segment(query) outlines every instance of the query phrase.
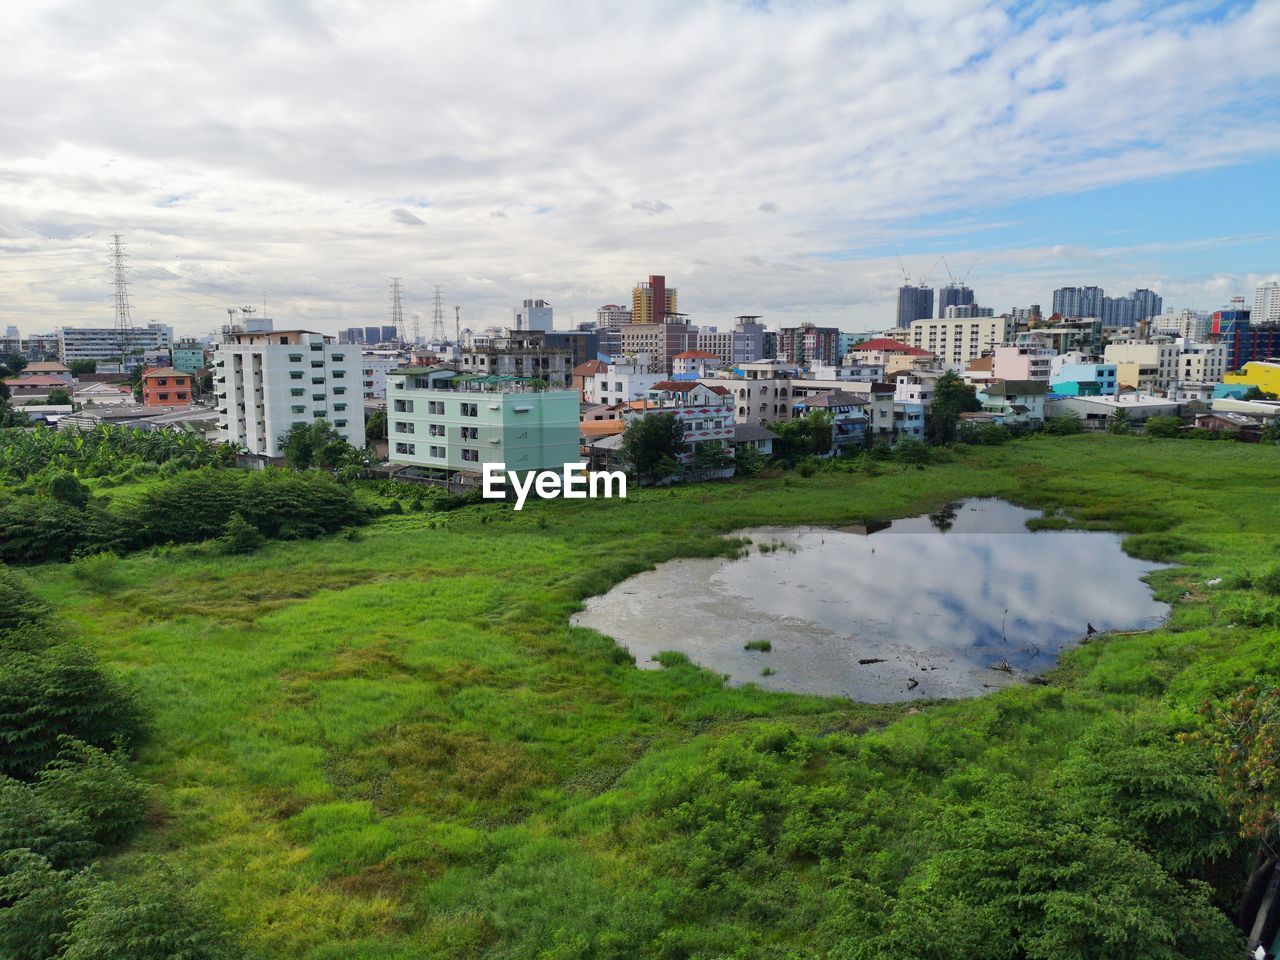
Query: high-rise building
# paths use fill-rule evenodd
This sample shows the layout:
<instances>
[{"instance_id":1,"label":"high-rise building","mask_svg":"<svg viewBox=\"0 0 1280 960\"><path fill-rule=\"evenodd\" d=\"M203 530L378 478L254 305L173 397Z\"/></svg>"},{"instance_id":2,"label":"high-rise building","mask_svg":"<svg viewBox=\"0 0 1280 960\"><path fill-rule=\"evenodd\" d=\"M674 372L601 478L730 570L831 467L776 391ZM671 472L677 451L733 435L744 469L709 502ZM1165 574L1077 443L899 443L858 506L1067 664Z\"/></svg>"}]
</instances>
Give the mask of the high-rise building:
<instances>
[{"instance_id":1,"label":"high-rise building","mask_svg":"<svg viewBox=\"0 0 1280 960\"><path fill-rule=\"evenodd\" d=\"M376 344L382 342L382 328L377 326L364 327L364 344Z\"/></svg>"},{"instance_id":2,"label":"high-rise building","mask_svg":"<svg viewBox=\"0 0 1280 960\"><path fill-rule=\"evenodd\" d=\"M897 327L907 327L917 319L926 319L933 316L934 292L932 288L924 284L915 285L907 284L899 288L897 306Z\"/></svg>"},{"instance_id":3,"label":"high-rise building","mask_svg":"<svg viewBox=\"0 0 1280 960\"><path fill-rule=\"evenodd\" d=\"M697 349L714 353L720 361L727 365L731 366L741 363L757 361L762 358L765 329L758 316L744 315L736 318L735 326L732 331L702 330L697 334Z\"/></svg>"},{"instance_id":4,"label":"high-rise building","mask_svg":"<svg viewBox=\"0 0 1280 960\"><path fill-rule=\"evenodd\" d=\"M1065 318L1076 317L1102 317L1104 293L1102 287L1086 286L1084 287L1065 287L1054 290L1052 312Z\"/></svg>"},{"instance_id":5,"label":"high-rise building","mask_svg":"<svg viewBox=\"0 0 1280 960\"><path fill-rule=\"evenodd\" d=\"M641 323L635 321L620 328L620 354L625 355L648 354L650 358L650 372L671 374L674 357L678 354L697 347L698 330L685 322Z\"/></svg>"},{"instance_id":6,"label":"high-rise building","mask_svg":"<svg viewBox=\"0 0 1280 960\"><path fill-rule=\"evenodd\" d=\"M986 318L963 318L918 320L911 325L911 346L931 352L944 364L956 366L965 364L1009 340L1012 322L1008 316Z\"/></svg>"},{"instance_id":7,"label":"high-rise building","mask_svg":"<svg viewBox=\"0 0 1280 960\"><path fill-rule=\"evenodd\" d=\"M394 342L400 339L396 325L383 325L381 328L381 334L380 341L386 343Z\"/></svg>"},{"instance_id":8,"label":"high-rise building","mask_svg":"<svg viewBox=\"0 0 1280 960\"><path fill-rule=\"evenodd\" d=\"M364 342L364 332L363 328L357 327L350 327L340 332L339 337L340 341L351 344L359 344Z\"/></svg>"},{"instance_id":9,"label":"high-rise building","mask_svg":"<svg viewBox=\"0 0 1280 960\"><path fill-rule=\"evenodd\" d=\"M60 362L67 364L77 360L105 361L120 358L123 345L125 355L141 357L167 353L172 349L173 335L172 327L154 322L144 327L132 327L125 337L126 343L121 343L122 333L115 327L93 328L61 328L58 332L58 354Z\"/></svg>"},{"instance_id":10,"label":"high-rise building","mask_svg":"<svg viewBox=\"0 0 1280 960\"><path fill-rule=\"evenodd\" d=\"M1280 323L1280 283L1272 281L1258 285L1255 290L1250 322L1254 324Z\"/></svg>"},{"instance_id":11,"label":"high-rise building","mask_svg":"<svg viewBox=\"0 0 1280 960\"><path fill-rule=\"evenodd\" d=\"M937 318L945 318L946 310L948 306L969 306L975 304L975 296L972 289L961 283L953 282L937 289Z\"/></svg>"},{"instance_id":12,"label":"high-rise building","mask_svg":"<svg viewBox=\"0 0 1280 960\"><path fill-rule=\"evenodd\" d=\"M553 309L550 303L541 299L526 299L515 311L514 318L516 331L533 331L550 332L553 328Z\"/></svg>"},{"instance_id":13,"label":"high-rise building","mask_svg":"<svg viewBox=\"0 0 1280 960\"><path fill-rule=\"evenodd\" d=\"M840 364L840 331L833 327L819 327L806 321L798 327L780 328L778 340L778 359L800 366L816 362L834 366Z\"/></svg>"},{"instance_id":14,"label":"high-rise building","mask_svg":"<svg viewBox=\"0 0 1280 960\"><path fill-rule=\"evenodd\" d=\"M548 334L540 331L509 331L507 335L494 337L485 344L474 343L460 352L459 367L465 373L502 377L540 380L553 387L565 387L571 383L572 355L569 347L553 347L548 342Z\"/></svg>"},{"instance_id":15,"label":"high-rise building","mask_svg":"<svg viewBox=\"0 0 1280 960\"><path fill-rule=\"evenodd\" d=\"M596 316L597 327L601 330L618 330L622 325L632 322L632 311L620 305L608 304L597 309Z\"/></svg>"},{"instance_id":16,"label":"high-rise building","mask_svg":"<svg viewBox=\"0 0 1280 960\"><path fill-rule=\"evenodd\" d=\"M1134 314L1135 322L1146 320L1161 314L1163 307L1162 297L1149 289L1142 288L1133 290L1128 296L1134 303Z\"/></svg>"},{"instance_id":17,"label":"high-rise building","mask_svg":"<svg viewBox=\"0 0 1280 960\"><path fill-rule=\"evenodd\" d=\"M962 319L978 317L994 317L994 309L989 307L982 307L975 303L970 304L955 304L947 306L944 312L943 319Z\"/></svg>"},{"instance_id":18,"label":"high-rise building","mask_svg":"<svg viewBox=\"0 0 1280 960\"><path fill-rule=\"evenodd\" d=\"M340 345L331 337L309 331L297 330L228 334L214 352L214 373L221 438L252 453L273 458L283 456L280 440L293 425L326 418L351 446L364 447L364 418L359 376L360 355L351 347Z\"/></svg>"},{"instance_id":19,"label":"high-rise building","mask_svg":"<svg viewBox=\"0 0 1280 960\"><path fill-rule=\"evenodd\" d=\"M632 323L642 324L663 322L665 318L678 313L678 303L677 290L666 286L665 276L651 275L647 281L642 281L633 288Z\"/></svg>"}]
</instances>

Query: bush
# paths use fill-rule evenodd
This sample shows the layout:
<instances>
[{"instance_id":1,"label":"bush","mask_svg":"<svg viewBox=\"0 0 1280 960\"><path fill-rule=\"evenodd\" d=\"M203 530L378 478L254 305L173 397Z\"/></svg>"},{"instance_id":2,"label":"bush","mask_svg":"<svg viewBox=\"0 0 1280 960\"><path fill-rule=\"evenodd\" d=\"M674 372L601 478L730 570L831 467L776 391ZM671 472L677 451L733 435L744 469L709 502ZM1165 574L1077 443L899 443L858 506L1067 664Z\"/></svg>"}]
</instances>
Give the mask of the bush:
<instances>
[{"instance_id":1,"label":"bush","mask_svg":"<svg viewBox=\"0 0 1280 960\"><path fill-rule=\"evenodd\" d=\"M1180 417L1173 416L1155 416L1147 419L1144 424L1144 432L1146 436L1157 438L1175 438L1182 435L1184 424Z\"/></svg>"},{"instance_id":2,"label":"bush","mask_svg":"<svg viewBox=\"0 0 1280 960\"><path fill-rule=\"evenodd\" d=\"M69 928L69 916L83 882L81 875L55 869L48 860L25 848L0 855L0 904L4 905L0 914L0 955L11 960L48 960L59 955L63 940Z\"/></svg>"},{"instance_id":3,"label":"bush","mask_svg":"<svg viewBox=\"0 0 1280 960\"><path fill-rule=\"evenodd\" d=\"M929 448L921 441L910 438L903 438L898 443L893 452L894 459L905 464L921 466L931 462L931 454Z\"/></svg>"},{"instance_id":4,"label":"bush","mask_svg":"<svg viewBox=\"0 0 1280 960\"><path fill-rule=\"evenodd\" d=\"M1273 567L1272 569L1254 578L1253 583L1257 588L1270 595L1276 596L1280 594L1280 567Z\"/></svg>"},{"instance_id":5,"label":"bush","mask_svg":"<svg viewBox=\"0 0 1280 960\"><path fill-rule=\"evenodd\" d=\"M17 629L25 626L43 624L47 622L50 612L49 606L32 593L26 581L15 572L0 564L0 633Z\"/></svg>"},{"instance_id":6,"label":"bush","mask_svg":"<svg viewBox=\"0 0 1280 960\"><path fill-rule=\"evenodd\" d=\"M127 839L141 824L145 815L146 787L130 774L121 753L108 753L84 743L63 738L59 757L37 775L34 787L36 794L69 815L81 818L88 826L90 839L103 846L115 845Z\"/></svg>"},{"instance_id":7,"label":"bush","mask_svg":"<svg viewBox=\"0 0 1280 960\"><path fill-rule=\"evenodd\" d=\"M104 551L96 554L82 556L73 563L72 570L75 577L85 582L96 591L103 592L117 587L121 581L120 563L117 555L109 551Z\"/></svg>"},{"instance_id":8,"label":"bush","mask_svg":"<svg viewBox=\"0 0 1280 960\"><path fill-rule=\"evenodd\" d=\"M1049 417L1044 424L1044 432L1050 435L1062 436L1082 433L1084 429L1083 420L1073 412L1059 416Z\"/></svg>"},{"instance_id":9,"label":"bush","mask_svg":"<svg viewBox=\"0 0 1280 960\"><path fill-rule=\"evenodd\" d=\"M223 527L223 532L220 542L223 550L230 554L243 554L252 552L260 548L266 540L256 527L246 521L239 511L234 511Z\"/></svg>"}]
</instances>

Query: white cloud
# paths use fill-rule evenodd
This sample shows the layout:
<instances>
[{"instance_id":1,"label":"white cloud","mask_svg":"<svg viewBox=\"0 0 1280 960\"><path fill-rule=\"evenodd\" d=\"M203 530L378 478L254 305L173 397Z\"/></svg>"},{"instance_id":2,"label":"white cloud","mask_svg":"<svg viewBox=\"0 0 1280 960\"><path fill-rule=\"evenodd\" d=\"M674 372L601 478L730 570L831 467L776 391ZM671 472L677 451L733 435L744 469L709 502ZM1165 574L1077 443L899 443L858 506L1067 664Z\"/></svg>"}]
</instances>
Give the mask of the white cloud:
<instances>
[{"instance_id":1,"label":"white cloud","mask_svg":"<svg viewBox=\"0 0 1280 960\"><path fill-rule=\"evenodd\" d=\"M890 237L903 251L950 228L918 219L1280 154L1280 119L1256 104L1273 102L1280 71L1280 4L1263 2L1206 20L1192 4L1155 10L1129 1L1075 7L1033 6L1037 20L976 0L754 6L723 2L564 6L553 1L440 4L118 4L3 5L0 33L13 38L0 69L0 318L30 330L110 318L109 288L73 277L105 277L105 237L117 229L131 241L138 313L200 332L219 323L224 305L268 297L277 316L327 329L386 315L385 276L405 276L407 308L426 310L437 282L473 322L501 321L530 290L583 319L601 302L623 302L634 280L665 272L696 319L719 323L739 312L867 325L885 321L899 275L894 258L832 259L831 251L868 249ZM997 307L1046 299L1057 278L1115 283L1167 275L1154 251L1128 257L1047 240L1033 250L982 252L983 299ZM1226 269L1173 286L1216 303ZM423 223L421 197L431 198L431 231L405 230Z\"/></svg>"}]
</instances>

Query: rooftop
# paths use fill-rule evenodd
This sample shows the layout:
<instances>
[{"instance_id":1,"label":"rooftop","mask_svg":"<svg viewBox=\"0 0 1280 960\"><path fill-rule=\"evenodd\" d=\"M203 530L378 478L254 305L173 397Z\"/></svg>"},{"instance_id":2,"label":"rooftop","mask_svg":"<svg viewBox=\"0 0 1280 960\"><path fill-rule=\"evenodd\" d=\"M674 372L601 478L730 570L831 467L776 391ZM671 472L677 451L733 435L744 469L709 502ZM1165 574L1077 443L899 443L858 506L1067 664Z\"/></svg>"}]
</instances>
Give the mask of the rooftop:
<instances>
[{"instance_id":1,"label":"rooftop","mask_svg":"<svg viewBox=\"0 0 1280 960\"><path fill-rule=\"evenodd\" d=\"M884 352L903 353L915 356L931 356L930 352L889 338L881 337L855 344L849 352L878 351Z\"/></svg>"}]
</instances>

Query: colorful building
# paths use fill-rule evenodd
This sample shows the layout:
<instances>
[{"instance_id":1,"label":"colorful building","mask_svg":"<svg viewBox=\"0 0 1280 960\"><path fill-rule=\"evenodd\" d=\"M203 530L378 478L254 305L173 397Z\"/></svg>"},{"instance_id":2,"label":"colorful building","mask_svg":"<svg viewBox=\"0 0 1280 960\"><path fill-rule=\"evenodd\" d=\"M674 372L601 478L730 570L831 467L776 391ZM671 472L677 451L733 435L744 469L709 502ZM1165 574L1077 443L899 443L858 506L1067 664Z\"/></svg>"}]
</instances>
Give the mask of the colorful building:
<instances>
[{"instance_id":1,"label":"colorful building","mask_svg":"<svg viewBox=\"0 0 1280 960\"><path fill-rule=\"evenodd\" d=\"M1246 390L1250 385L1264 392L1280 396L1280 361L1274 360L1252 361L1245 364L1241 372L1225 374L1222 379L1224 384L1244 386Z\"/></svg>"},{"instance_id":2,"label":"colorful building","mask_svg":"<svg viewBox=\"0 0 1280 960\"><path fill-rule=\"evenodd\" d=\"M184 406L192 403L193 378L190 373L171 367L147 370L142 375L142 406Z\"/></svg>"}]
</instances>

